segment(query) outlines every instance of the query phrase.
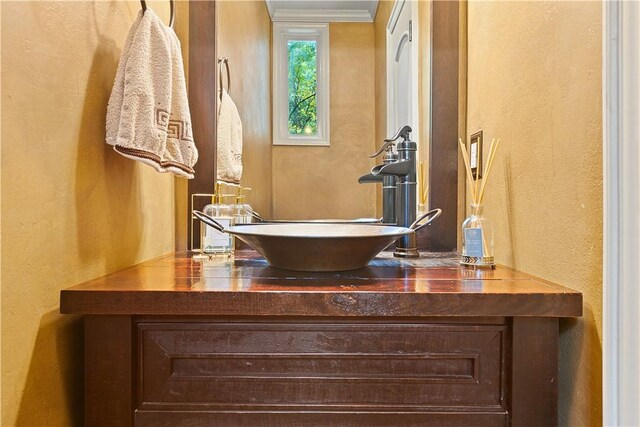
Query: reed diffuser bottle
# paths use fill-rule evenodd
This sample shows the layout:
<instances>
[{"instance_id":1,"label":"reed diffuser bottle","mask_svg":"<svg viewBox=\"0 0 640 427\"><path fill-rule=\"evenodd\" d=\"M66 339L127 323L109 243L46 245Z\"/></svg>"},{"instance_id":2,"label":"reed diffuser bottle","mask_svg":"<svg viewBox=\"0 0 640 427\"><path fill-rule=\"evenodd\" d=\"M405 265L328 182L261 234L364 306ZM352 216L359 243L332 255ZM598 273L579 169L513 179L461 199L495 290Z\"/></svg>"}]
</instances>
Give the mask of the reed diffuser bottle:
<instances>
[{"instance_id":1,"label":"reed diffuser bottle","mask_svg":"<svg viewBox=\"0 0 640 427\"><path fill-rule=\"evenodd\" d=\"M461 148L471 195L472 202L470 205L470 216L462 223L462 243L461 264L466 265L480 267L495 267L494 257L493 224L483 215L483 201L486 185L500 140L492 140L486 170L481 187L479 187L479 178L474 181L465 144L459 138L459 143Z\"/></svg>"},{"instance_id":2,"label":"reed diffuser bottle","mask_svg":"<svg viewBox=\"0 0 640 427\"><path fill-rule=\"evenodd\" d=\"M462 256L461 263L465 265L482 266L491 266L495 265L493 251L493 225L483 214L483 206L480 204L471 203L470 206L471 215L462 223Z\"/></svg>"}]
</instances>

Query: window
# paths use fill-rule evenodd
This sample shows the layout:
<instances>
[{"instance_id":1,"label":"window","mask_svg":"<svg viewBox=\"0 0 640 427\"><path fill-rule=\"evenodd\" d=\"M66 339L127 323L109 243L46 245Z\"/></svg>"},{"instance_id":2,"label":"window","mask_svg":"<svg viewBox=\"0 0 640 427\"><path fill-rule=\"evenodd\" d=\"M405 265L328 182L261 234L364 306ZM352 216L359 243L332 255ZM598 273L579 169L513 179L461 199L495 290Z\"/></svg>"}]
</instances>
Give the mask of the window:
<instances>
[{"instance_id":1,"label":"window","mask_svg":"<svg viewBox=\"0 0 640 427\"><path fill-rule=\"evenodd\" d=\"M306 24L274 23L273 64L273 145L304 145L325 146L329 145L329 123L328 24Z\"/></svg>"}]
</instances>

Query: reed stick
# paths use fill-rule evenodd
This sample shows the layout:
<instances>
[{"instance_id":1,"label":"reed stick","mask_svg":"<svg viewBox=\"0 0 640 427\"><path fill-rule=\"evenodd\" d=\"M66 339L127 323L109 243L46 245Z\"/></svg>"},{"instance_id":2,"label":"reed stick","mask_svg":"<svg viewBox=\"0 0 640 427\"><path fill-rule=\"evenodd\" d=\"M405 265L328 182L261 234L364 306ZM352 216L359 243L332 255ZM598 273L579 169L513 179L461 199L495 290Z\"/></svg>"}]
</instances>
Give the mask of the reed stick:
<instances>
[{"instance_id":1,"label":"reed stick","mask_svg":"<svg viewBox=\"0 0 640 427\"><path fill-rule=\"evenodd\" d=\"M418 181L420 185L419 196L420 204L426 205L427 201L428 190L429 186L426 183L427 179L425 164L422 160L419 164L418 175Z\"/></svg>"},{"instance_id":2,"label":"reed stick","mask_svg":"<svg viewBox=\"0 0 640 427\"><path fill-rule=\"evenodd\" d=\"M490 146L489 155L488 157L489 159L494 145L495 139L496 138L492 138L492 140ZM479 180L477 180L476 183L476 193L479 197L479 189L480 191L479 184ZM482 176L483 184L486 180L487 175L486 171L483 171L483 178ZM478 198L478 203L480 203L480 201ZM480 168L483 165L479 165Z\"/></svg>"},{"instance_id":3,"label":"reed stick","mask_svg":"<svg viewBox=\"0 0 640 427\"><path fill-rule=\"evenodd\" d=\"M420 160L419 165L417 172L418 193L419 199L418 203L422 205L422 197L423 177L423 167L424 163Z\"/></svg>"},{"instance_id":4,"label":"reed stick","mask_svg":"<svg viewBox=\"0 0 640 427\"><path fill-rule=\"evenodd\" d=\"M480 179L479 174L479 166L477 163L476 167L476 171L475 184L474 191L477 196L478 194L479 187L478 189Z\"/></svg>"},{"instance_id":5,"label":"reed stick","mask_svg":"<svg viewBox=\"0 0 640 427\"><path fill-rule=\"evenodd\" d=\"M499 137L494 146L493 140L490 149L489 158L487 164L487 169L484 175L484 177L480 192L478 199L477 198L478 203L482 203L486 186L490 172L491 172L493 163L500 141Z\"/></svg>"},{"instance_id":6,"label":"reed stick","mask_svg":"<svg viewBox=\"0 0 640 427\"><path fill-rule=\"evenodd\" d=\"M429 187L428 185L424 187L423 194L422 193L423 202L422 204L426 207L424 208L429 208L425 205L427 205L428 197Z\"/></svg>"},{"instance_id":7,"label":"reed stick","mask_svg":"<svg viewBox=\"0 0 640 427\"><path fill-rule=\"evenodd\" d=\"M467 152L466 145L463 143L461 138L459 138L459 143L461 148L463 160L465 165L467 178L470 188L470 190L473 202L475 205L477 200L475 191L474 190L473 179Z\"/></svg>"},{"instance_id":8,"label":"reed stick","mask_svg":"<svg viewBox=\"0 0 640 427\"><path fill-rule=\"evenodd\" d=\"M421 185L420 198L421 204L423 204L424 206L425 201L424 197L425 185L425 178L426 176L425 165L423 161L421 161L420 164L420 174L421 176L420 181Z\"/></svg>"}]
</instances>

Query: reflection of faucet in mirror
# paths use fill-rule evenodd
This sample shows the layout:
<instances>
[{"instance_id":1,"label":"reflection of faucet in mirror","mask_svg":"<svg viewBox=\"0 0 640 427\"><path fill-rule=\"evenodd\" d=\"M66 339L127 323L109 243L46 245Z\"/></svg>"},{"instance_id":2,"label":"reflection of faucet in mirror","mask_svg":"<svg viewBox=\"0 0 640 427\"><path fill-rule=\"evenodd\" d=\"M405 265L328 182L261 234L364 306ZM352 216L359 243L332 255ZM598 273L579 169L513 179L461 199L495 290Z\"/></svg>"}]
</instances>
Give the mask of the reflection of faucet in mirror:
<instances>
[{"instance_id":1,"label":"reflection of faucet in mirror","mask_svg":"<svg viewBox=\"0 0 640 427\"><path fill-rule=\"evenodd\" d=\"M385 140L385 144L381 148L374 156L379 154L384 150L390 151L396 143L397 154L397 160L373 167L370 174L375 177L381 176L385 177L390 176L395 178L395 221L398 226L405 227L410 227L416 219L417 204L416 199L416 158L417 144L409 139L412 130L410 126L406 125L398 131L394 137ZM416 246L415 232L398 239L394 256L410 258L419 256ZM402 141L395 143L401 137Z\"/></svg>"},{"instance_id":2,"label":"reflection of faucet in mirror","mask_svg":"<svg viewBox=\"0 0 640 427\"><path fill-rule=\"evenodd\" d=\"M396 224L396 210L395 206L396 202L396 184L397 178L393 175L375 175L371 173L359 177L358 183L375 183L382 182L382 202L383 212L382 223L387 224ZM377 152L369 157L374 158L386 151L383 162L385 164L390 164L398 161L398 156L393 149L393 142L386 139L384 144Z\"/></svg>"}]
</instances>

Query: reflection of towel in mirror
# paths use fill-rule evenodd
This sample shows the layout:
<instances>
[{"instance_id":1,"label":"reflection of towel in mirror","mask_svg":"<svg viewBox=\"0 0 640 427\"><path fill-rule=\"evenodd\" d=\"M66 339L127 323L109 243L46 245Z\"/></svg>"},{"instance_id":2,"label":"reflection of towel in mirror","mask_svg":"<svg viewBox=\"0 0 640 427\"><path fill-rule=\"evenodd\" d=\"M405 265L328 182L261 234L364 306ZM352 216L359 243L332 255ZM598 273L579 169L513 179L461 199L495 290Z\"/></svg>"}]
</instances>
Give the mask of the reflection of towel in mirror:
<instances>
[{"instance_id":1,"label":"reflection of towel in mirror","mask_svg":"<svg viewBox=\"0 0 640 427\"><path fill-rule=\"evenodd\" d=\"M128 36L123 49L107 111L106 142L114 146L114 150L126 157L148 164L160 172L169 172L188 178L194 178L193 167L199 156L193 140L180 43L172 28L166 26L149 7L145 13L141 11Z\"/></svg>"},{"instance_id":2,"label":"reflection of towel in mirror","mask_svg":"<svg viewBox=\"0 0 640 427\"><path fill-rule=\"evenodd\" d=\"M220 181L239 184L242 173L242 148L243 144L242 129L242 123L236 106L224 88L222 94L222 99L219 105L217 132L217 179Z\"/></svg>"}]
</instances>

